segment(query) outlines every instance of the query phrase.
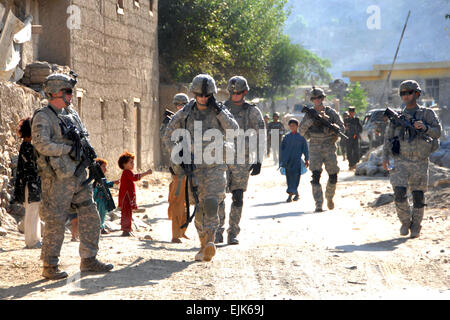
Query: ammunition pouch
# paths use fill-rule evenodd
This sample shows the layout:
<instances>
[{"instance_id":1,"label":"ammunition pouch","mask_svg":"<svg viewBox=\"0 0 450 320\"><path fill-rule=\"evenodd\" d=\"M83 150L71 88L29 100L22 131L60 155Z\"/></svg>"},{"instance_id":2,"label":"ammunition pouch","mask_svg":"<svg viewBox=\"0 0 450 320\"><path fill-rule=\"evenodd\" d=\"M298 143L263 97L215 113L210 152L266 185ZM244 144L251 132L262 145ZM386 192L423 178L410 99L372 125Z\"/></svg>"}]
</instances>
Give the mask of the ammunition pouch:
<instances>
[{"instance_id":1,"label":"ammunition pouch","mask_svg":"<svg viewBox=\"0 0 450 320\"><path fill-rule=\"evenodd\" d=\"M395 137L389 140L391 142L392 146L391 150L392 150L393 155L399 155L400 153L400 142L398 136Z\"/></svg>"},{"instance_id":2,"label":"ammunition pouch","mask_svg":"<svg viewBox=\"0 0 450 320\"><path fill-rule=\"evenodd\" d=\"M73 177L76 169L79 163L79 161L75 161L71 159L71 157L67 154L68 155L64 155L57 157L49 157L49 164L53 171L59 179L63 179Z\"/></svg>"}]
</instances>

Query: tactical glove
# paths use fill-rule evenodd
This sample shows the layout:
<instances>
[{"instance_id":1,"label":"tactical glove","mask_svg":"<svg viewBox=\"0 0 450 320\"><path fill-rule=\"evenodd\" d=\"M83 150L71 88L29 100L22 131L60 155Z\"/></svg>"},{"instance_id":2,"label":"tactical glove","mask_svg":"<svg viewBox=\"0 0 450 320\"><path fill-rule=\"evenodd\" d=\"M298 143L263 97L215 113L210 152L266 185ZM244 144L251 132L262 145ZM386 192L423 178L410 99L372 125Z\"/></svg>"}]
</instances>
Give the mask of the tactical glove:
<instances>
[{"instance_id":1,"label":"tactical glove","mask_svg":"<svg viewBox=\"0 0 450 320\"><path fill-rule=\"evenodd\" d=\"M224 108L222 103L217 103L217 102L214 96L213 95L209 98L207 106L213 108L216 112L216 114L219 114Z\"/></svg>"},{"instance_id":2,"label":"tactical glove","mask_svg":"<svg viewBox=\"0 0 450 320\"><path fill-rule=\"evenodd\" d=\"M252 176L257 175L260 173L261 169L261 163L255 163L257 164L252 164L249 171L253 171L250 173Z\"/></svg>"}]
</instances>

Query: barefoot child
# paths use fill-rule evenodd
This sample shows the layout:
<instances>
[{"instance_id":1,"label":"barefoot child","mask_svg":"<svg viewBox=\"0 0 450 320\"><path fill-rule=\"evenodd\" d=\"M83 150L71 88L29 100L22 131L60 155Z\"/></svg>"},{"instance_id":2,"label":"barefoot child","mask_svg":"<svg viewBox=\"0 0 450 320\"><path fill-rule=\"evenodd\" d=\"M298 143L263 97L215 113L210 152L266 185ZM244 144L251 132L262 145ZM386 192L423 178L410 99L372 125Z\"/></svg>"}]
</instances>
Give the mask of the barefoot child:
<instances>
[{"instance_id":1,"label":"barefoot child","mask_svg":"<svg viewBox=\"0 0 450 320\"><path fill-rule=\"evenodd\" d=\"M94 187L93 196L96 203L100 218L100 222L101 234L106 234L110 233L105 229L105 218L108 211L107 208L106 196L101 188L94 182ZM104 159L99 158L95 160L100 166L104 174L106 175L108 162ZM106 181L106 186L109 188L113 187L114 184L118 184L121 182L118 180L114 181Z\"/></svg>"},{"instance_id":2,"label":"barefoot child","mask_svg":"<svg viewBox=\"0 0 450 320\"><path fill-rule=\"evenodd\" d=\"M14 196L16 201L23 204L25 208L24 229L26 248L41 248L41 242L40 244L41 233L39 211L41 196L41 181L38 175L36 159L33 145L31 143L31 125L30 118L20 120L17 130L18 136L24 140L20 147L15 185Z\"/></svg>"},{"instance_id":3,"label":"barefoot child","mask_svg":"<svg viewBox=\"0 0 450 320\"><path fill-rule=\"evenodd\" d=\"M123 171L120 181L119 198L119 202L118 206L121 210L121 230L123 231L122 236L132 236L131 232L132 226L132 211L137 209L136 198L135 186L134 182L139 180L143 177L152 173L152 170L150 169L143 173L139 174L134 174L132 170L134 169L134 163L135 155L126 151L119 157L118 164Z\"/></svg>"}]
</instances>

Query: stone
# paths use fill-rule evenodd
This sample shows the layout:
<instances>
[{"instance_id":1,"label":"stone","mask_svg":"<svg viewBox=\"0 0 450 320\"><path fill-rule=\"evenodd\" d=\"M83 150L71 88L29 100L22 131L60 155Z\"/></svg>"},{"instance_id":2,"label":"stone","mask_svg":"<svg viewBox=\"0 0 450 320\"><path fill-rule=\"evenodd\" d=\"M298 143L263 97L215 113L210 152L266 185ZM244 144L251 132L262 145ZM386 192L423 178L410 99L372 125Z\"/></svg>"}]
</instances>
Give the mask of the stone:
<instances>
[{"instance_id":1,"label":"stone","mask_svg":"<svg viewBox=\"0 0 450 320\"><path fill-rule=\"evenodd\" d=\"M370 203L369 204L370 207L378 207L394 202L394 194L388 193L390 194L383 194L378 197L374 202Z\"/></svg>"},{"instance_id":2,"label":"stone","mask_svg":"<svg viewBox=\"0 0 450 320\"><path fill-rule=\"evenodd\" d=\"M23 234L24 234L24 220L22 220L18 223L17 227L19 232Z\"/></svg>"},{"instance_id":3,"label":"stone","mask_svg":"<svg viewBox=\"0 0 450 320\"><path fill-rule=\"evenodd\" d=\"M0 236L6 236L7 234L7 232L4 228L0 227Z\"/></svg>"}]
</instances>

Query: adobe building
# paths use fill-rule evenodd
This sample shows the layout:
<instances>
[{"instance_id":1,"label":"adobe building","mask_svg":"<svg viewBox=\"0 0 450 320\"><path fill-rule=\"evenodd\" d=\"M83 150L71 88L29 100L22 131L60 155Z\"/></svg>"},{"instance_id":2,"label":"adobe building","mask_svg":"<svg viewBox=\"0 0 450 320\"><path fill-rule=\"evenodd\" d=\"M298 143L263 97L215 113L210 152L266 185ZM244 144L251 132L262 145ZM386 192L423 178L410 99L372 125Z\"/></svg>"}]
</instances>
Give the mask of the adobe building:
<instances>
[{"instance_id":1,"label":"adobe building","mask_svg":"<svg viewBox=\"0 0 450 320\"><path fill-rule=\"evenodd\" d=\"M408 63L401 63L395 64L391 75L390 82L386 85L386 89L383 101L381 101L381 106L386 103L393 104L398 104L402 102L398 97L398 87L403 80L412 79L418 81L423 91L421 98L421 103L425 103L429 106L435 104L439 106L450 106L450 61L442 61L440 62ZM385 84L391 65L385 64L373 66L373 70L363 71L344 71L341 76L349 78L352 83L358 81L367 92L369 97L369 102L374 105L380 102Z\"/></svg>"},{"instance_id":2,"label":"adobe building","mask_svg":"<svg viewBox=\"0 0 450 320\"><path fill-rule=\"evenodd\" d=\"M136 170L152 167L159 163L159 71L157 33L158 0L98 0L94 1L78 0L0 0L7 10L11 10L22 21L31 14L33 16L32 41L24 44L22 48L20 67L24 70L26 65L36 61L44 61L62 66L68 66L78 74L78 83L73 98L73 103L90 134L90 140L99 156L110 161L110 173L117 176L120 171L117 165L118 156L126 149L136 154Z\"/></svg>"}]
</instances>

